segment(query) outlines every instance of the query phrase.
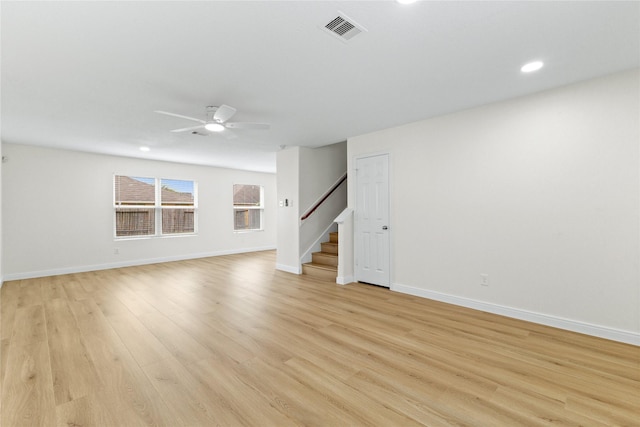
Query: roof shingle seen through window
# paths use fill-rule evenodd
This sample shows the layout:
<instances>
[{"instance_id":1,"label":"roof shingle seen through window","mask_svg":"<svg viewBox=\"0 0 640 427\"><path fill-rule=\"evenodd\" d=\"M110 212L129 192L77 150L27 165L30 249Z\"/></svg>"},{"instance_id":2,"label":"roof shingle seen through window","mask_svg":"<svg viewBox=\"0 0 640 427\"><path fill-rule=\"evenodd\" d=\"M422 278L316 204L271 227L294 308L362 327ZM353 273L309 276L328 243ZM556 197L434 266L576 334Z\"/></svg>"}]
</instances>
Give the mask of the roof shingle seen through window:
<instances>
[{"instance_id":1,"label":"roof shingle seen through window","mask_svg":"<svg viewBox=\"0 0 640 427\"><path fill-rule=\"evenodd\" d=\"M258 185L250 185L234 184L233 189L234 193L233 204L239 206L259 206L261 202L261 187Z\"/></svg>"},{"instance_id":2,"label":"roof shingle seen through window","mask_svg":"<svg viewBox=\"0 0 640 427\"><path fill-rule=\"evenodd\" d=\"M142 178L136 179L135 177L123 176L115 176L115 197L117 205L155 205L155 185L140 180L145 179L149 180L151 178ZM180 192L167 188L162 188L161 192L162 204L192 205L194 202L193 194L188 192Z\"/></svg>"}]
</instances>

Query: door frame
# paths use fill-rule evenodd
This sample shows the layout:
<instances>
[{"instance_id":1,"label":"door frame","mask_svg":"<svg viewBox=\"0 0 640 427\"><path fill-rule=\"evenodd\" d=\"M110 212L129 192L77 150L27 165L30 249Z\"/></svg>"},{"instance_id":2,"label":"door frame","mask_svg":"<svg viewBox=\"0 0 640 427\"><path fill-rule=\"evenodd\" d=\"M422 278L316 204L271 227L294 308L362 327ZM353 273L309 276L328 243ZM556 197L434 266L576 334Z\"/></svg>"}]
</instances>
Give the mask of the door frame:
<instances>
[{"instance_id":1,"label":"door frame","mask_svg":"<svg viewBox=\"0 0 640 427\"><path fill-rule=\"evenodd\" d=\"M357 177L357 166L358 160L372 157L387 156L387 166L388 174L387 179L388 199L389 231L388 229L389 253L389 284L388 289L391 290L393 288L394 268L393 234L394 230L392 218L392 188L391 184L392 180L392 153L389 151L376 151L376 152L357 154L352 156L351 172L355 178L352 193L349 200L353 203L354 216L353 235L353 249L354 253L353 260L353 265L354 281L358 283L358 273L356 265L356 259L358 255L356 242L357 234L357 227L355 219L355 214L357 210L357 191L358 186ZM372 284L372 285L384 287L384 286Z\"/></svg>"}]
</instances>

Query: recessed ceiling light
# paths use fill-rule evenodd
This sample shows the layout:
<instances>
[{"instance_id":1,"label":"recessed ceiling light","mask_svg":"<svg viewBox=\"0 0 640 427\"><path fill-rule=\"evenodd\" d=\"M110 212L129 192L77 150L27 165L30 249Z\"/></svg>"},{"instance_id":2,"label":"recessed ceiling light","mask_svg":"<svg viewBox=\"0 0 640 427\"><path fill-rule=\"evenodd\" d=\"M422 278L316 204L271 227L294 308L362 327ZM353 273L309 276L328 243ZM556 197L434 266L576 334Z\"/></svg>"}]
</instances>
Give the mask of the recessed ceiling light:
<instances>
[{"instance_id":1,"label":"recessed ceiling light","mask_svg":"<svg viewBox=\"0 0 640 427\"><path fill-rule=\"evenodd\" d=\"M208 123L205 125L205 129L215 132L219 132L225 129L225 128L222 124L216 123Z\"/></svg>"},{"instance_id":2,"label":"recessed ceiling light","mask_svg":"<svg viewBox=\"0 0 640 427\"><path fill-rule=\"evenodd\" d=\"M397 3L405 5L407 4L411 4L416 2L418 0L396 0Z\"/></svg>"},{"instance_id":3,"label":"recessed ceiling light","mask_svg":"<svg viewBox=\"0 0 640 427\"><path fill-rule=\"evenodd\" d=\"M140 149L140 151L146 152L150 151L150 148L147 146L142 146L138 148Z\"/></svg>"},{"instance_id":4,"label":"recessed ceiling light","mask_svg":"<svg viewBox=\"0 0 640 427\"><path fill-rule=\"evenodd\" d=\"M542 68L544 64L543 62L539 61L536 61L528 63L521 67L521 71L525 73L533 72L538 70Z\"/></svg>"}]
</instances>

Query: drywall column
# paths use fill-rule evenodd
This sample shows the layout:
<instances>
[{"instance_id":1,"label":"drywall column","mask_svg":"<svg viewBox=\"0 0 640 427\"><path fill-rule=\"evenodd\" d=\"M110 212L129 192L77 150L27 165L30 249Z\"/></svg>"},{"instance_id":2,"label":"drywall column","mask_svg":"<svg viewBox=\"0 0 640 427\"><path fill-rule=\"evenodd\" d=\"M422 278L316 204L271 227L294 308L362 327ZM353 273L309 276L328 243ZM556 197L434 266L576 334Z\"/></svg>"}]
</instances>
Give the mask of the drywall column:
<instances>
[{"instance_id":1,"label":"drywall column","mask_svg":"<svg viewBox=\"0 0 640 427\"><path fill-rule=\"evenodd\" d=\"M354 252L353 247L354 228L353 215L353 208L347 208L334 220L338 225L339 240L338 259L338 265L336 283L343 285L354 281L354 261L353 256Z\"/></svg>"},{"instance_id":2,"label":"drywall column","mask_svg":"<svg viewBox=\"0 0 640 427\"><path fill-rule=\"evenodd\" d=\"M0 142L0 160L0 175L0 288L3 282L2 257L2 248L3 244L2 243L2 163L4 163L4 158L2 158L2 145Z\"/></svg>"},{"instance_id":3,"label":"drywall column","mask_svg":"<svg viewBox=\"0 0 640 427\"><path fill-rule=\"evenodd\" d=\"M276 269L297 274L301 273L299 255L299 147L291 147L278 152L276 161L277 173L276 183L277 187L278 212L277 219L277 250Z\"/></svg>"}]
</instances>

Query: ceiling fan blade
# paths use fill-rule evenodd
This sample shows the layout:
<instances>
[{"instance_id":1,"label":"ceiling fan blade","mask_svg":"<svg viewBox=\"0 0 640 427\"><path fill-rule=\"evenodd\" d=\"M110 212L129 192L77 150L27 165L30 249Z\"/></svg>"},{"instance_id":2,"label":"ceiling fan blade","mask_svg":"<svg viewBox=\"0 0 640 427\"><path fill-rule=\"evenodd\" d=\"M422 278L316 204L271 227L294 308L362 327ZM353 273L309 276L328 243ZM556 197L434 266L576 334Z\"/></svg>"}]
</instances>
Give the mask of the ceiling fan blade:
<instances>
[{"instance_id":1,"label":"ceiling fan blade","mask_svg":"<svg viewBox=\"0 0 640 427\"><path fill-rule=\"evenodd\" d=\"M190 131L198 129L204 128L204 125L198 125L200 126L195 126L191 127L176 129L170 131L172 132L181 132Z\"/></svg>"},{"instance_id":2,"label":"ceiling fan blade","mask_svg":"<svg viewBox=\"0 0 640 427\"><path fill-rule=\"evenodd\" d=\"M206 121L186 116L178 114L162 111L156 110L155 113L181 118L205 124L207 122Z\"/></svg>"},{"instance_id":3,"label":"ceiling fan blade","mask_svg":"<svg viewBox=\"0 0 640 427\"><path fill-rule=\"evenodd\" d=\"M225 122L229 119L235 114L237 110L234 108L223 104L217 109L213 116L214 120L220 123L224 123Z\"/></svg>"},{"instance_id":4,"label":"ceiling fan blade","mask_svg":"<svg viewBox=\"0 0 640 427\"><path fill-rule=\"evenodd\" d=\"M226 127L232 129L246 129L263 130L270 129L270 124L266 123L241 122L230 122L225 124Z\"/></svg>"}]
</instances>

